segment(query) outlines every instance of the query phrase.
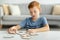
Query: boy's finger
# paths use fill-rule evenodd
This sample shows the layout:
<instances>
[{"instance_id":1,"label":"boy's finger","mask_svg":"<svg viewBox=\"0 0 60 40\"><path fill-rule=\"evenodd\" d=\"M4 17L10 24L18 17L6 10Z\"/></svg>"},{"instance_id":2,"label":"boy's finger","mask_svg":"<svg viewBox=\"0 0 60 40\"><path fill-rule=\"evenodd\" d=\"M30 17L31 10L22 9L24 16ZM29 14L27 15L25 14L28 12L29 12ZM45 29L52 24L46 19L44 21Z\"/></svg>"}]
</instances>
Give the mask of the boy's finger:
<instances>
[{"instance_id":1,"label":"boy's finger","mask_svg":"<svg viewBox=\"0 0 60 40\"><path fill-rule=\"evenodd\" d=\"M10 29L12 28L8 29L8 33L12 34L16 33L15 29Z\"/></svg>"},{"instance_id":2,"label":"boy's finger","mask_svg":"<svg viewBox=\"0 0 60 40\"><path fill-rule=\"evenodd\" d=\"M30 29L27 31L30 33L32 33L32 30Z\"/></svg>"},{"instance_id":3,"label":"boy's finger","mask_svg":"<svg viewBox=\"0 0 60 40\"><path fill-rule=\"evenodd\" d=\"M10 33L10 29L6 30L9 32L7 33Z\"/></svg>"},{"instance_id":4,"label":"boy's finger","mask_svg":"<svg viewBox=\"0 0 60 40\"><path fill-rule=\"evenodd\" d=\"M15 34L17 30L15 29L13 29L13 31Z\"/></svg>"},{"instance_id":5,"label":"boy's finger","mask_svg":"<svg viewBox=\"0 0 60 40\"><path fill-rule=\"evenodd\" d=\"M11 28L10 33L15 34L16 32L16 30L15 29L12 29Z\"/></svg>"}]
</instances>

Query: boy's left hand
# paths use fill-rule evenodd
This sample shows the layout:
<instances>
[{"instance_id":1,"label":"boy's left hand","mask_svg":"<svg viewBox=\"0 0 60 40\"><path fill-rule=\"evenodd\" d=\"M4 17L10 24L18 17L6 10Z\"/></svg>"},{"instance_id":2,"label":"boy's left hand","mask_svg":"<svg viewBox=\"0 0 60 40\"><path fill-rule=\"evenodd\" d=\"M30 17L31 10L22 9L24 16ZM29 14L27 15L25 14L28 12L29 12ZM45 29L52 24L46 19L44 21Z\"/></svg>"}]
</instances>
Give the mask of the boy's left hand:
<instances>
[{"instance_id":1,"label":"boy's left hand","mask_svg":"<svg viewBox=\"0 0 60 40\"><path fill-rule=\"evenodd\" d=\"M38 31L35 29L28 29L28 32L31 33L36 33Z\"/></svg>"}]
</instances>

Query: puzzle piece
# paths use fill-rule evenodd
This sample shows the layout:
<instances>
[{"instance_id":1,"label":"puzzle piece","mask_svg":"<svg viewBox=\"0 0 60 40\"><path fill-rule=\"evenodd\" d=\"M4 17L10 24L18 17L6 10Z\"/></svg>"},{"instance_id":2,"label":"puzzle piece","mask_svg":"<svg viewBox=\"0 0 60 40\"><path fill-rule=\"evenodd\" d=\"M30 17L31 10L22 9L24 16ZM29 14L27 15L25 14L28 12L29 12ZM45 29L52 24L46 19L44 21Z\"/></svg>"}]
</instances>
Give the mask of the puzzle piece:
<instances>
[{"instance_id":1,"label":"puzzle piece","mask_svg":"<svg viewBox=\"0 0 60 40\"><path fill-rule=\"evenodd\" d=\"M29 39L30 38L29 34L24 34L20 36L25 39Z\"/></svg>"},{"instance_id":2,"label":"puzzle piece","mask_svg":"<svg viewBox=\"0 0 60 40\"><path fill-rule=\"evenodd\" d=\"M14 36L9 36L5 35L7 36L3 36L3 38L14 38Z\"/></svg>"},{"instance_id":3,"label":"puzzle piece","mask_svg":"<svg viewBox=\"0 0 60 40\"><path fill-rule=\"evenodd\" d=\"M40 34L38 33L30 33L31 36L34 36Z\"/></svg>"},{"instance_id":4,"label":"puzzle piece","mask_svg":"<svg viewBox=\"0 0 60 40\"><path fill-rule=\"evenodd\" d=\"M25 34L25 32L20 31L22 32L17 31L16 34L19 35Z\"/></svg>"}]
</instances>

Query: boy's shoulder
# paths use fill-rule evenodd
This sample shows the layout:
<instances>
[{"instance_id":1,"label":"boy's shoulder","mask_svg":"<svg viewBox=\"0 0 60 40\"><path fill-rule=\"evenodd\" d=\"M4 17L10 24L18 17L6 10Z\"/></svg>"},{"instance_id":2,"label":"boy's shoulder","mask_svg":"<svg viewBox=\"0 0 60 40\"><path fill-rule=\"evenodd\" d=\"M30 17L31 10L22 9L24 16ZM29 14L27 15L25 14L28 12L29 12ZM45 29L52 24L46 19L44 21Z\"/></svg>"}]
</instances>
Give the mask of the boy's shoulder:
<instances>
[{"instance_id":1,"label":"boy's shoulder","mask_svg":"<svg viewBox=\"0 0 60 40\"><path fill-rule=\"evenodd\" d=\"M38 18L42 20L45 19L47 18L44 16Z\"/></svg>"},{"instance_id":2,"label":"boy's shoulder","mask_svg":"<svg viewBox=\"0 0 60 40\"><path fill-rule=\"evenodd\" d=\"M47 18L45 16L41 16L43 17L39 17L42 18Z\"/></svg>"}]
</instances>

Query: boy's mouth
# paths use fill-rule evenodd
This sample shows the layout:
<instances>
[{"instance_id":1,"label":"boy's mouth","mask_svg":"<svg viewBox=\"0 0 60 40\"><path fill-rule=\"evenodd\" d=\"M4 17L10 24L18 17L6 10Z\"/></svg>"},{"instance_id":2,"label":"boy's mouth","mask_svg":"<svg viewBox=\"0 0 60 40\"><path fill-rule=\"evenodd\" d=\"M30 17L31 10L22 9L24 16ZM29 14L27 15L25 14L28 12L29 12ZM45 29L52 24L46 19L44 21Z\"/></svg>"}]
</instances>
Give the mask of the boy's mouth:
<instances>
[{"instance_id":1,"label":"boy's mouth","mask_svg":"<svg viewBox=\"0 0 60 40\"><path fill-rule=\"evenodd\" d=\"M31 16L34 17L36 16Z\"/></svg>"}]
</instances>

